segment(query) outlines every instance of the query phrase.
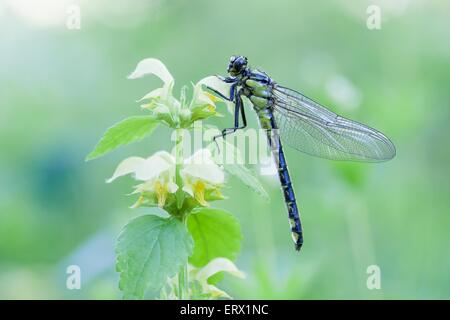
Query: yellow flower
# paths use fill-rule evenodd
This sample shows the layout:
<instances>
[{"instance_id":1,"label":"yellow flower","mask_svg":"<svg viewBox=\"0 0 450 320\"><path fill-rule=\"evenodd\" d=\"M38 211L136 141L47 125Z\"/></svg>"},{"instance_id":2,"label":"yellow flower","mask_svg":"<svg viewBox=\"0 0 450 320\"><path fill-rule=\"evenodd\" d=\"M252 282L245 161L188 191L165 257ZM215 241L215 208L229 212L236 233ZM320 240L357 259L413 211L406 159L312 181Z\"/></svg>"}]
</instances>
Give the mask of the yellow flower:
<instances>
[{"instance_id":1,"label":"yellow flower","mask_svg":"<svg viewBox=\"0 0 450 320\"><path fill-rule=\"evenodd\" d=\"M136 68L128 78L131 79L135 79L140 78L146 75L155 75L161 79L164 83L162 87L153 90L137 101L140 102L145 100L147 102L143 104L142 103L141 108L149 110L154 114L156 118L162 120L170 127L174 126L175 124L173 117L175 110L180 108L180 102L172 96L172 91L174 84L174 79L164 64L160 60L152 58L148 58L139 62Z\"/></svg>"},{"instance_id":2,"label":"yellow flower","mask_svg":"<svg viewBox=\"0 0 450 320\"><path fill-rule=\"evenodd\" d=\"M154 75L160 78L163 82L163 86L153 90L148 93L136 102L142 102L141 108L150 111L155 118L161 121L171 128L189 128L196 121L208 118L212 116L222 116L216 110L216 102L223 100L203 88L203 87L208 86L222 92L228 90L225 95L229 94L229 86L216 77L206 77L193 86L194 90L190 103L186 103L186 97L184 88L182 91L180 101L173 96L174 79L166 67L160 60L152 58L146 58L138 63L137 67L128 78L135 79L148 75ZM234 104L225 101L229 106Z\"/></svg>"},{"instance_id":3,"label":"yellow flower","mask_svg":"<svg viewBox=\"0 0 450 320\"><path fill-rule=\"evenodd\" d=\"M193 98L191 102L189 107L192 114L191 118L193 122L194 121L205 119L211 116L221 115L216 112L216 103L222 100L207 91L203 90L202 86L208 84L203 82L206 78L201 80L196 84L194 85L194 89Z\"/></svg>"},{"instance_id":4,"label":"yellow flower","mask_svg":"<svg viewBox=\"0 0 450 320\"><path fill-rule=\"evenodd\" d=\"M185 160L180 174L183 180L183 190L194 198L203 206L209 206L204 196L209 192L213 192L217 196L221 196L220 193L219 188L224 182L225 176L223 170L212 160L211 152L207 149L201 149Z\"/></svg>"},{"instance_id":5,"label":"yellow flower","mask_svg":"<svg viewBox=\"0 0 450 320\"><path fill-rule=\"evenodd\" d=\"M226 97L229 97L230 93L230 84L225 83L216 76L210 76L202 79L198 82L196 86L206 86L216 90ZM214 102L222 101L226 104L227 108L230 113L234 114L234 103L230 101L222 99L215 95L209 92L205 91L205 93L208 97L208 98Z\"/></svg>"},{"instance_id":6,"label":"yellow flower","mask_svg":"<svg viewBox=\"0 0 450 320\"><path fill-rule=\"evenodd\" d=\"M174 81L173 77L170 73L166 67L160 60L153 58L147 58L139 62L135 70L127 77L130 79L136 79L142 77L146 75L153 74L160 78L165 84L170 83Z\"/></svg>"},{"instance_id":7,"label":"yellow flower","mask_svg":"<svg viewBox=\"0 0 450 320\"><path fill-rule=\"evenodd\" d=\"M108 183L123 175L132 174L136 180L143 181L144 182L136 186L133 193L140 193L141 195L138 200L132 207L139 207L145 200L144 194L148 193L156 195L158 206L162 208L165 204L169 193L174 193L179 189L175 182L175 160L173 156L167 152L161 151L156 153L152 156L146 159L138 157L130 157L121 162L111 178L107 180Z\"/></svg>"},{"instance_id":8,"label":"yellow flower","mask_svg":"<svg viewBox=\"0 0 450 320\"><path fill-rule=\"evenodd\" d=\"M215 286L208 283L208 279L216 274L220 272L226 272L234 276L242 279L245 278L245 274L237 268L231 260L222 257L218 257L213 259L205 266L201 268L196 268L190 265L189 266L189 277L194 281L198 281L202 288L202 293L210 295L213 298L231 298L226 292L222 290Z\"/></svg>"}]
</instances>

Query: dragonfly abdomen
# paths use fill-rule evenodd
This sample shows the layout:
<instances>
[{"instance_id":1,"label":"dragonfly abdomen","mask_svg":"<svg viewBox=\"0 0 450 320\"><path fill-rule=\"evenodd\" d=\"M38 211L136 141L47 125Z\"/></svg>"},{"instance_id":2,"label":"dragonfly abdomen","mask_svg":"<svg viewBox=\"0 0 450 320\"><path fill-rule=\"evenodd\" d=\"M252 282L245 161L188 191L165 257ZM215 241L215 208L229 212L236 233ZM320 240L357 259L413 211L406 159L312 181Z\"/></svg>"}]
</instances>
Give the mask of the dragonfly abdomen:
<instances>
[{"instance_id":1,"label":"dragonfly abdomen","mask_svg":"<svg viewBox=\"0 0 450 320\"><path fill-rule=\"evenodd\" d=\"M281 144L279 144L279 149L278 156L279 160L278 169L280 181L282 188L288 212L289 222L291 227L292 237L295 244L296 250L300 250L303 243L303 235L299 212L297 205L293 187L291 181L288 169L286 163L283 150Z\"/></svg>"},{"instance_id":2,"label":"dragonfly abdomen","mask_svg":"<svg viewBox=\"0 0 450 320\"><path fill-rule=\"evenodd\" d=\"M278 169L278 174L284 197L288 213L289 223L290 224L292 237L294 241L296 250L300 250L303 243L303 235L299 212L296 201L295 195L283 150L279 137L276 124L272 114L268 108L259 110L258 115L260 122L262 128L266 130L267 134L268 143L271 150Z\"/></svg>"}]
</instances>

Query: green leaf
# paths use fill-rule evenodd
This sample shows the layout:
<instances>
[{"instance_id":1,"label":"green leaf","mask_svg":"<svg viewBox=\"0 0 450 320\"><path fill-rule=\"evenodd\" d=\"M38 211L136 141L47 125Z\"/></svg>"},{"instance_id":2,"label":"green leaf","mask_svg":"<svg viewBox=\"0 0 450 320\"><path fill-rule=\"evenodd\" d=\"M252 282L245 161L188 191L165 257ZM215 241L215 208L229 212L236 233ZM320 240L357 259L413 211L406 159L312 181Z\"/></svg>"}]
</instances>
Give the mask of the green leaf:
<instances>
[{"instance_id":1,"label":"green leaf","mask_svg":"<svg viewBox=\"0 0 450 320\"><path fill-rule=\"evenodd\" d=\"M267 201L271 200L266 191L258 179L253 173L253 172L244 165L238 164L224 164L224 169L230 174L241 180L244 184L266 200Z\"/></svg>"},{"instance_id":2,"label":"green leaf","mask_svg":"<svg viewBox=\"0 0 450 320\"><path fill-rule=\"evenodd\" d=\"M122 145L128 144L132 142L137 141L151 134L158 124L157 120L152 116L132 116L114 125L107 130L92 152L86 157L86 161L92 160L105 154L113 150Z\"/></svg>"},{"instance_id":3,"label":"green leaf","mask_svg":"<svg viewBox=\"0 0 450 320\"><path fill-rule=\"evenodd\" d=\"M182 266L187 263L188 257L192 251L193 243L191 238L182 222L174 218L164 218L153 215L144 215L134 219L126 225L119 236L116 245L116 251L117 257L116 268L120 275L119 288L123 291L124 299L142 299L147 289L160 290L166 282L168 277L174 277Z\"/></svg>"},{"instance_id":4,"label":"green leaf","mask_svg":"<svg viewBox=\"0 0 450 320\"><path fill-rule=\"evenodd\" d=\"M237 178L249 188L267 201L269 201L270 197L258 179L251 170L246 167L243 160L239 150L234 145L223 140L223 147L221 152L217 152L212 143L210 146L211 151L214 155L216 163L221 163L226 171Z\"/></svg>"},{"instance_id":5,"label":"green leaf","mask_svg":"<svg viewBox=\"0 0 450 320\"><path fill-rule=\"evenodd\" d=\"M189 257L189 262L196 267L203 267L213 259L219 257L227 258L234 261L240 249L240 244L242 237L239 221L231 214L224 210L212 208L200 208L192 211L188 218L187 223L188 229L194 241L194 253Z\"/></svg>"}]
</instances>

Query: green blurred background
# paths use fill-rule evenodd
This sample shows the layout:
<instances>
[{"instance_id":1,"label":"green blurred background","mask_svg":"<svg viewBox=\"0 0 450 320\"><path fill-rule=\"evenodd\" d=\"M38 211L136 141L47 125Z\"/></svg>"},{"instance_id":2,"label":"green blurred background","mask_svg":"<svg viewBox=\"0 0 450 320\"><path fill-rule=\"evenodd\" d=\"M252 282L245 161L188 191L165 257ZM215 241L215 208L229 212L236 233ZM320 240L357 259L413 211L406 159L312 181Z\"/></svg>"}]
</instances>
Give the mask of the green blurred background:
<instances>
[{"instance_id":1,"label":"green blurred background","mask_svg":"<svg viewBox=\"0 0 450 320\"><path fill-rule=\"evenodd\" d=\"M262 68L280 83L299 90L329 106L332 110L375 127L388 135L397 146L397 157L390 162L379 164L339 163L310 157L287 148L286 152L302 214L306 240L301 255L294 252L287 226L285 210L277 180L261 177L273 200L268 204L232 177L225 193L230 199L216 204L234 213L241 222L244 236L242 251L236 264L249 275L246 280L224 279L221 285L235 298L252 299L337 299L450 298L450 172L450 114L450 3L442 1L209 1L114 1L0 0L0 298L77 299L112 299L120 297L114 265L113 245L120 228L132 217L147 211L127 209L134 199L126 196L134 182L127 178L109 186L104 183L120 160L131 155L148 156L156 150L171 148L170 132L160 128L149 140L122 148L99 160L85 163L84 158L107 127L127 116L140 113L136 99L161 83L152 77L133 81L125 79L140 60L147 57L160 58L176 78L176 89L211 74L225 73L229 55L245 54L253 66ZM68 290L65 285L67 265L78 264L82 271L82 290ZM70 30L66 27L67 5L78 4L81 9L81 30ZM380 5L382 18L380 30L368 30L366 8L371 4ZM381 270L381 290L368 290L366 268L377 264ZM228 116L211 122L221 127L230 126L233 117ZM258 126L254 116L250 116L250 126Z\"/></svg>"}]
</instances>

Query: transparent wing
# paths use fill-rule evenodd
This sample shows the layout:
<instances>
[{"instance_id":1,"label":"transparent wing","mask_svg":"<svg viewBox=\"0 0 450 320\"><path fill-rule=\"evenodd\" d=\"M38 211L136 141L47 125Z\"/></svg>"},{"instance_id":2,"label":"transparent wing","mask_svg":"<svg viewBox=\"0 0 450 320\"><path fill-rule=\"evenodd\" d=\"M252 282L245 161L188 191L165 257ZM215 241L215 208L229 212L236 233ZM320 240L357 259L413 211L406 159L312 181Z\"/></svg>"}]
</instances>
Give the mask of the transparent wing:
<instances>
[{"instance_id":1,"label":"transparent wing","mask_svg":"<svg viewBox=\"0 0 450 320\"><path fill-rule=\"evenodd\" d=\"M273 90L275 101L273 114L282 140L292 147L302 152L316 156L336 160L345 160L375 162L388 160L394 157L396 152L394 145L387 137L380 132L363 124L341 117L296 91L276 85Z\"/></svg>"}]
</instances>

